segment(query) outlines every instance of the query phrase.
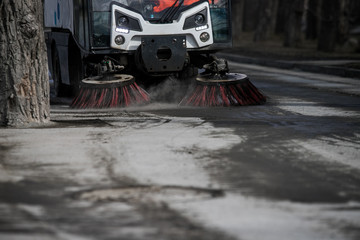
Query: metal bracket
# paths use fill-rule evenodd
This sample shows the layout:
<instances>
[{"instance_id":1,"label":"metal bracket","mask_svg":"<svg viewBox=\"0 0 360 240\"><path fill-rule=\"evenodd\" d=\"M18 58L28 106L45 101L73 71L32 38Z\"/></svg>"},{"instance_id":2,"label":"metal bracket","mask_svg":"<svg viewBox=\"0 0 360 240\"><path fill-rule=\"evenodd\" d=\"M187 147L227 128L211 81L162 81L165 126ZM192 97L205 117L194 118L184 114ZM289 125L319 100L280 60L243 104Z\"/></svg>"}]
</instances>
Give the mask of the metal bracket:
<instances>
[{"instance_id":1,"label":"metal bracket","mask_svg":"<svg viewBox=\"0 0 360 240\"><path fill-rule=\"evenodd\" d=\"M178 35L179 36L152 36L142 37L141 52L143 63L145 67L148 72L174 72L182 70L185 62L187 49L186 42L186 37Z\"/></svg>"},{"instance_id":2,"label":"metal bracket","mask_svg":"<svg viewBox=\"0 0 360 240\"><path fill-rule=\"evenodd\" d=\"M209 73L213 75L215 80L217 78L222 78L222 76L225 76L229 71L228 63L226 59L218 58L214 56L212 56L213 60L212 62L203 66L207 73Z\"/></svg>"}]
</instances>

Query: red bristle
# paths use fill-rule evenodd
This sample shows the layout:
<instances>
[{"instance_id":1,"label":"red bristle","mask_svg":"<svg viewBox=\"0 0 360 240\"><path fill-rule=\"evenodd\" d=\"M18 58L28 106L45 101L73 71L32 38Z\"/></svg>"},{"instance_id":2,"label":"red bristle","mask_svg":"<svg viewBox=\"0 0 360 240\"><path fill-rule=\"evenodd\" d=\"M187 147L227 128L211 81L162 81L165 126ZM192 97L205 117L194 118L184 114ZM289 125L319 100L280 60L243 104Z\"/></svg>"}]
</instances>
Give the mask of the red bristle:
<instances>
[{"instance_id":1,"label":"red bristle","mask_svg":"<svg viewBox=\"0 0 360 240\"><path fill-rule=\"evenodd\" d=\"M197 95L197 91L199 88L199 86L197 86L197 87L193 94L191 95L186 103L187 105L191 103L193 101Z\"/></svg>"},{"instance_id":2,"label":"red bristle","mask_svg":"<svg viewBox=\"0 0 360 240\"><path fill-rule=\"evenodd\" d=\"M266 101L266 100L263 94L261 94L261 92L251 83L249 83L250 88L251 88L256 95L258 100L263 102Z\"/></svg>"},{"instance_id":3,"label":"red bristle","mask_svg":"<svg viewBox=\"0 0 360 240\"><path fill-rule=\"evenodd\" d=\"M148 93L137 85L136 83L134 83L124 86L112 87L104 85L104 89L99 85L89 85L89 87L85 84L80 90L78 95L74 99L70 107L77 108L93 108L124 107L128 106L132 104L137 104L146 103L150 101Z\"/></svg>"},{"instance_id":4,"label":"red bristle","mask_svg":"<svg viewBox=\"0 0 360 240\"><path fill-rule=\"evenodd\" d=\"M193 102L193 100L194 102L196 98L199 94L198 93L199 87L197 87L194 92L192 96L190 97L189 101Z\"/></svg>"},{"instance_id":5,"label":"red bristle","mask_svg":"<svg viewBox=\"0 0 360 240\"><path fill-rule=\"evenodd\" d=\"M226 106L230 106L230 103L225 93L225 91L224 86L220 86L220 91L222 99Z\"/></svg>"},{"instance_id":6,"label":"red bristle","mask_svg":"<svg viewBox=\"0 0 360 240\"><path fill-rule=\"evenodd\" d=\"M245 96L243 92L240 84L237 85L231 87L233 88L231 88L235 93L236 98L237 98L240 105L247 105Z\"/></svg>"},{"instance_id":7,"label":"red bristle","mask_svg":"<svg viewBox=\"0 0 360 240\"><path fill-rule=\"evenodd\" d=\"M123 88L124 96L124 100L125 106L128 106L130 101L130 96L128 92L127 86L124 86Z\"/></svg>"},{"instance_id":8,"label":"red bristle","mask_svg":"<svg viewBox=\"0 0 360 240\"><path fill-rule=\"evenodd\" d=\"M95 103L94 107L100 107L103 102L102 102L105 90L106 89L100 89L100 94L97 100L93 102Z\"/></svg>"},{"instance_id":9,"label":"red bristle","mask_svg":"<svg viewBox=\"0 0 360 240\"><path fill-rule=\"evenodd\" d=\"M86 99L87 97L86 96L91 93L91 89L85 89L85 91L83 93L82 98L80 102L83 104L81 105L85 105L86 103Z\"/></svg>"},{"instance_id":10,"label":"red bristle","mask_svg":"<svg viewBox=\"0 0 360 240\"><path fill-rule=\"evenodd\" d=\"M229 94L233 103L233 105L237 105L240 104L240 99L239 99L236 91L234 87L235 86L229 86Z\"/></svg>"},{"instance_id":11,"label":"red bristle","mask_svg":"<svg viewBox=\"0 0 360 240\"><path fill-rule=\"evenodd\" d=\"M142 102L144 98L142 94L136 87L134 84L131 84L130 86L132 93L133 97L134 95L135 101L136 103L140 103Z\"/></svg>"},{"instance_id":12,"label":"red bristle","mask_svg":"<svg viewBox=\"0 0 360 240\"><path fill-rule=\"evenodd\" d=\"M113 91L113 95L112 100L110 106L111 107L115 107L117 106L118 98L118 88L115 88Z\"/></svg>"},{"instance_id":13,"label":"red bristle","mask_svg":"<svg viewBox=\"0 0 360 240\"><path fill-rule=\"evenodd\" d=\"M137 94L134 90L134 86L133 85L129 85L129 86L131 93L131 94L134 98L135 102L138 102L138 98L139 99Z\"/></svg>"},{"instance_id":14,"label":"red bristle","mask_svg":"<svg viewBox=\"0 0 360 240\"><path fill-rule=\"evenodd\" d=\"M196 97L196 98L195 102L196 106L200 106L201 101L202 97L203 89L199 88L199 93Z\"/></svg>"},{"instance_id":15,"label":"red bristle","mask_svg":"<svg viewBox=\"0 0 360 240\"><path fill-rule=\"evenodd\" d=\"M82 98L80 102L82 103L82 106L85 106L87 101L86 102L86 97L91 93L91 89L86 89L83 93L83 94Z\"/></svg>"},{"instance_id":16,"label":"red bristle","mask_svg":"<svg viewBox=\"0 0 360 240\"><path fill-rule=\"evenodd\" d=\"M216 105L214 106L222 106L222 99L220 94L220 90L218 86L216 88L216 93L215 97Z\"/></svg>"},{"instance_id":17,"label":"red bristle","mask_svg":"<svg viewBox=\"0 0 360 240\"><path fill-rule=\"evenodd\" d=\"M151 100L149 98L149 94L143 89L139 87L136 83L135 81L133 84L135 87L138 93L140 93L141 96L143 100L147 102L147 101Z\"/></svg>"},{"instance_id":18,"label":"red bristle","mask_svg":"<svg viewBox=\"0 0 360 240\"><path fill-rule=\"evenodd\" d=\"M207 105L205 104L206 102L206 98L207 98L206 94L207 90L207 86L206 85L203 89L202 93L201 94L201 101L200 101L202 106Z\"/></svg>"},{"instance_id":19,"label":"red bristle","mask_svg":"<svg viewBox=\"0 0 360 240\"><path fill-rule=\"evenodd\" d=\"M106 103L105 105L106 101L105 100L108 93L109 92L110 92L109 88L106 88L102 97L104 98L102 98L103 100L103 104L99 106L106 107Z\"/></svg>"},{"instance_id":20,"label":"red bristle","mask_svg":"<svg viewBox=\"0 0 360 240\"><path fill-rule=\"evenodd\" d=\"M236 90L236 86L230 86L230 90L232 94L237 101L237 102L239 105L243 105L243 101L238 94L238 92Z\"/></svg>"},{"instance_id":21,"label":"red bristle","mask_svg":"<svg viewBox=\"0 0 360 240\"><path fill-rule=\"evenodd\" d=\"M216 100L215 96L216 88L215 86L212 86L210 91L209 104L207 105L211 106L215 106L216 104Z\"/></svg>"},{"instance_id":22,"label":"red bristle","mask_svg":"<svg viewBox=\"0 0 360 240\"><path fill-rule=\"evenodd\" d=\"M266 102L266 98L261 93L246 77L246 75L238 74L229 74L230 78L233 77L234 80L225 82L219 81L219 82L212 80L207 82L202 79L197 82L197 85L193 92L189 94L181 101L180 105L199 106L239 106L259 104Z\"/></svg>"},{"instance_id":23,"label":"red bristle","mask_svg":"<svg viewBox=\"0 0 360 240\"><path fill-rule=\"evenodd\" d=\"M244 105L248 105L253 103L249 100L251 99L246 98L247 94L246 94L241 86L239 86L238 89L240 90L240 94L244 97Z\"/></svg>"},{"instance_id":24,"label":"red bristle","mask_svg":"<svg viewBox=\"0 0 360 240\"><path fill-rule=\"evenodd\" d=\"M113 103L115 100L116 92L116 88L111 88L110 91L111 94L109 94L109 98L107 103L107 107L112 107Z\"/></svg>"},{"instance_id":25,"label":"red bristle","mask_svg":"<svg viewBox=\"0 0 360 240\"><path fill-rule=\"evenodd\" d=\"M83 89L80 89L79 94L73 101L71 105L77 105L77 102L78 104L80 97L81 99Z\"/></svg>"},{"instance_id":26,"label":"red bristle","mask_svg":"<svg viewBox=\"0 0 360 240\"><path fill-rule=\"evenodd\" d=\"M90 95L89 93L90 97L89 100L85 102L84 103L84 107L96 107L97 100L98 96L98 92L94 89L89 89Z\"/></svg>"},{"instance_id":27,"label":"red bristle","mask_svg":"<svg viewBox=\"0 0 360 240\"><path fill-rule=\"evenodd\" d=\"M113 107L112 106L114 102L115 96L115 89L111 89L111 97L109 101L109 105L108 103L109 107Z\"/></svg>"},{"instance_id":28,"label":"red bristle","mask_svg":"<svg viewBox=\"0 0 360 240\"><path fill-rule=\"evenodd\" d=\"M119 88L116 88L115 91L115 96L114 103L113 107L117 107L118 106L119 98Z\"/></svg>"}]
</instances>

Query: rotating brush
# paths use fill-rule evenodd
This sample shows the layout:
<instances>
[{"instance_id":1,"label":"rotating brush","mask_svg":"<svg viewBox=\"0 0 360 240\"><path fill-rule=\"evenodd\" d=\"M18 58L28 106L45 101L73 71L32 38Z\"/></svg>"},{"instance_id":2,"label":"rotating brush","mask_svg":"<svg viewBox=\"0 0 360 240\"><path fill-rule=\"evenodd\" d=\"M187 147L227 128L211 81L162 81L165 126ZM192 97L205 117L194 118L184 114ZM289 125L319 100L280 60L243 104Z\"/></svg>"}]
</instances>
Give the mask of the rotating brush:
<instances>
[{"instance_id":1,"label":"rotating brush","mask_svg":"<svg viewBox=\"0 0 360 240\"><path fill-rule=\"evenodd\" d=\"M81 109L92 108L107 108L126 107L132 105L136 105L148 103L150 101L148 93L143 89L136 84L134 77L130 75L120 74L114 74L107 77L105 81L102 77L89 78L82 80L79 93L74 99L69 107Z\"/></svg>"},{"instance_id":2,"label":"rotating brush","mask_svg":"<svg viewBox=\"0 0 360 240\"><path fill-rule=\"evenodd\" d=\"M266 102L266 98L250 81L245 74L230 73L220 76L215 76L211 74L202 76L196 78L196 84L194 89L190 93L186 95L180 103L183 106L202 106L206 107L219 106L241 106L262 104Z\"/></svg>"}]
</instances>

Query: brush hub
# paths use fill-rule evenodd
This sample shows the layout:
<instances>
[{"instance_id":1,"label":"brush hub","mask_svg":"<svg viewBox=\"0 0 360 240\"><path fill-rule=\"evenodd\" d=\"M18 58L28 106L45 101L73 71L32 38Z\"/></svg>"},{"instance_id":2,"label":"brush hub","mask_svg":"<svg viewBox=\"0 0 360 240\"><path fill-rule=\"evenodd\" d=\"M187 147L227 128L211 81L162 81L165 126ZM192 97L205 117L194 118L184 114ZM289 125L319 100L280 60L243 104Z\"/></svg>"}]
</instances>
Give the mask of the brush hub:
<instances>
[{"instance_id":1,"label":"brush hub","mask_svg":"<svg viewBox=\"0 0 360 240\"><path fill-rule=\"evenodd\" d=\"M196 78L196 82L200 84L207 85L220 85L235 84L248 81L248 79L247 75L238 73L228 73L224 75L212 74L207 74L201 75Z\"/></svg>"},{"instance_id":2,"label":"brush hub","mask_svg":"<svg viewBox=\"0 0 360 240\"><path fill-rule=\"evenodd\" d=\"M109 74L111 75L98 76L87 78L82 80L81 85L81 87L94 88L113 88L127 86L132 84L135 82L135 78L131 75L121 74Z\"/></svg>"}]
</instances>

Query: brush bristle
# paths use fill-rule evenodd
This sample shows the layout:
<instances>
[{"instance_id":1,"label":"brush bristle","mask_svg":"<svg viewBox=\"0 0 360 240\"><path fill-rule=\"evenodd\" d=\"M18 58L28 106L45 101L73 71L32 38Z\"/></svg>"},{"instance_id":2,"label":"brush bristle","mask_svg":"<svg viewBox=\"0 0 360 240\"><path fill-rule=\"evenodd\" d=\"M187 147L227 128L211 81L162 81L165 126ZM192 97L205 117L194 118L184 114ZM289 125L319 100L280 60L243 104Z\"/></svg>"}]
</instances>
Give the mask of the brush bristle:
<instances>
[{"instance_id":1,"label":"brush bristle","mask_svg":"<svg viewBox=\"0 0 360 240\"><path fill-rule=\"evenodd\" d=\"M197 84L194 91L186 96L181 102L180 105L189 106L238 106L255 105L262 104L266 102L266 97L247 79L246 81L242 81L237 83L235 82L231 84L211 83L213 84Z\"/></svg>"},{"instance_id":2,"label":"brush bristle","mask_svg":"<svg viewBox=\"0 0 360 240\"><path fill-rule=\"evenodd\" d=\"M82 109L89 108L109 108L126 107L132 105L137 105L144 104L150 101L148 93L134 82L133 83L125 86L100 88L102 87L95 88L83 86L80 90L78 95L74 99L69 107Z\"/></svg>"}]
</instances>

